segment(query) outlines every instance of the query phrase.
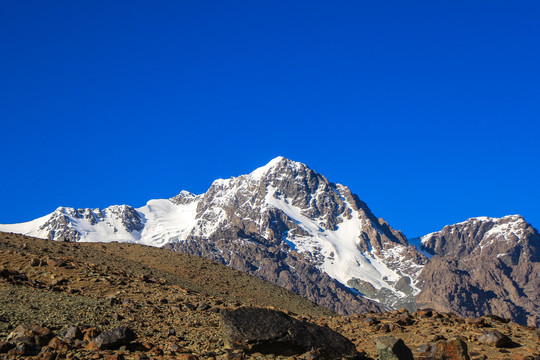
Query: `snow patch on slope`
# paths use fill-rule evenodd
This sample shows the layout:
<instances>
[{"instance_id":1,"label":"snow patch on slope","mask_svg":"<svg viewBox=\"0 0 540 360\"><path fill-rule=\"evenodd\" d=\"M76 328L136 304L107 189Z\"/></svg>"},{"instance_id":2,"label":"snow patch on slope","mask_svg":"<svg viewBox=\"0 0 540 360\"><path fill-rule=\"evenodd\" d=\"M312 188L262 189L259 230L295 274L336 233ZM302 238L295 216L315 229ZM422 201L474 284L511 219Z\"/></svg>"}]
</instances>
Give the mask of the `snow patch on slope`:
<instances>
[{"instance_id":1,"label":"snow patch on slope","mask_svg":"<svg viewBox=\"0 0 540 360\"><path fill-rule=\"evenodd\" d=\"M93 224L88 218L79 218L71 215L67 215L70 220L70 227L74 228L81 234L81 241L88 242L108 242L112 241L125 242L137 242L140 238L140 234L137 230L129 231L127 230L122 222L122 219L118 216L123 210L123 206L112 206L100 211L99 209L95 209L92 211L88 211L92 216L96 212L100 212L104 217Z\"/></svg>"},{"instance_id":2,"label":"snow patch on slope","mask_svg":"<svg viewBox=\"0 0 540 360\"><path fill-rule=\"evenodd\" d=\"M286 159L280 156L271 160L270 162L263 166L256 169L249 174L249 177L253 180L258 180L260 179L279 163L284 160Z\"/></svg>"},{"instance_id":3,"label":"snow patch on slope","mask_svg":"<svg viewBox=\"0 0 540 360\"><path fill-rule=\"evenodd\" d=\"M141 234L140 243L147 245L159 247L164 245L169 242L179 241L186 238L197 225L196 214L197 202L195 201L185 205L174 205L171 201L164 199L158 199L156 200L151 200L143 207L137 209L138 212L144 216L145 226Z\"/></svg>"},{"instance_id":4,"label":"snow patch on slope","mask_svg":"<svg viewBox=\"0 0 540 360\"><path fill-rule=\"evenodd\" d=\"M524 229L526 224L523 218L519 216L513 215L515 216L508 216L500 219L499 221L495 222L495 226L487 232L486 232L485 236L491 236L493 235L502 237L505 240L512 240L511 238L516 238L520 240L524 235ZM503 218L505 220L512 220L512 221L505 223L502 222Z\"/></svg>"},{"instance_id":5,"label":"snow patch on slope","mask_svg":"<svg viewBox=\"0 0 540 360\"><path fill-rule=\"evenodd\" d=\"M52 214L49 214L42 217L33 220L28 222L13 224L0 224L0 231L5 232L10 232L14 233L23 234L34 237L43 238L43 233L38 230L51 218Z\"/></svg>"},{"instance_id":6,"label":"snow patch on slope","mask_svg":"<svg viewBox=\"0 0 540 360\"><path fill-rule=\"evenodd\" d=\"M353 278L358 278L369 282L377 289L389 286L385 280L394 281L399 280L400 276L385 265L379 257L372 253L363 254L356 245L362 230L362 223L356 211L347 203L353 215L350 219L342 218L337 230L332 231L323 229L319 226L320 219L311 219L303 215L301 209L275 197L276 188L269 187L266 197L266 203L282 211L308 233L308 236L287 236L287 241L293 243L297 252L308 252L314 254L320 253L325 257L319 267L330 276L343 284L347 284L347 281Z\"/></svg>"}]
</instances>

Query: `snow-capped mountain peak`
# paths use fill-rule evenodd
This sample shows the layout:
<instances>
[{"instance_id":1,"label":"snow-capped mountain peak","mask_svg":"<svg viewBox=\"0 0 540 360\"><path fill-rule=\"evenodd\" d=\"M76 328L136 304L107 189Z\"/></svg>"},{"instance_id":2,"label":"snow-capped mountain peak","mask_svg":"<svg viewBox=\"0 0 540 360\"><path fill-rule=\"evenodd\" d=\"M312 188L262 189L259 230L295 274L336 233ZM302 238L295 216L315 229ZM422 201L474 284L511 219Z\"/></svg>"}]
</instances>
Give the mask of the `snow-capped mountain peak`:
<instances>
[{"instance_id":1,"label":"snow-capped mountain peak","mask_svg":"<svg viewBox=\"0 0 540 360\"><path fill-rule=\"evenodd\" d=\"M462 222L446 226L440 231L428 234L421 238L422 247L431 253L446 256L453 256L460 257L473 255L500 256L506 254L508 248L518 245L525 239L536 231L531 225L527 223L523 217L519 215L509 215L500 218L488 217L483 216L470 218Z\"/></svg>"},{"instance_id":2,"label":"snow-capped mountain peak","mask_svg":"<svg viewBox=\"0 0 540 360\"><path fill-rule=\"evenodd\" d=\"M294 275L298 266L294 260L299 255L302 260L346 286L351 287L365 296L391 307L414 306L413 295L419 291L414 284L425 258L406 242L405 237L382 220L375 217L366 205L344 185L334 184L305 165L282 157L278 157L249 174L214 181L206 193L197 195L184 191L169 199L150 200L145 206L137 209L127 206L112 206L103 210L60 208L37 224L0 225L0 230L12 231L55 240L82 241L113 241L134 242L155 246L178 244L183 250L215 258L226 263L233 261L226 256L231 244L215 245L222 239L249 244L260 243L259 249L269 258L276 258L276 245L284 255L286 271ZM258 268L263 265L257 263L250 265ZM200 250L204 243L209 249ZM196 240L192 248L186 246Z\"/></svg>"},{"instance_id":3,"label":"snow-capped mountain peak","mask_svg":"<svg viewBox=\"0 0 540 360\"><path fill-rule=\"evenodd\" d=\"M249 174L248 176L252 178L254 180L258 180L263 177L269 172L278 167L280 163L284 163L293 162L281 156L279 156L273 159L265 165L256 169Z\"/></svg>"}]
</instances>

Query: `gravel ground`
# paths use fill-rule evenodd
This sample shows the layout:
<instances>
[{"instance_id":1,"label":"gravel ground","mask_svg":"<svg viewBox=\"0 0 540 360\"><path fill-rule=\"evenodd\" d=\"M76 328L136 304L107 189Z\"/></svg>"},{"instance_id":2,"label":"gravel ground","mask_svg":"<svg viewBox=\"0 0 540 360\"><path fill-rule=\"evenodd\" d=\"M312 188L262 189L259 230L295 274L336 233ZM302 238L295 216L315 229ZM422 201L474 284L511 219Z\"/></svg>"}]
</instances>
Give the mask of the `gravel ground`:
<instances>
[{"instance_id":1,"label":"gravel ground","mask_svg":"<svg viewBox=\"0 0 540 360\"><path fill-rule=\"evenodd\" d=\"M111 243L62 243L30 238L19 235L0 233L0 350L12 331L20 324L37 324L51 330L58 338L62 338L69 326L76 326L86 331L97 333L123 326L130 327L138 337L136 342L113 351L90 349L87 341L54 349L45 346L35 359L114 359L143 359L143 353L151 359L222 359L249 358L272 359L285 357L272 355L232 353L225 349L220 324L220 310L243 306L269 307L283 311L301 320L329 327L350 339L367 358L377 358L375 342L378 337L389 334L403 339L418 359L424 358L418 347L444 339L462 337L468 344L471 359L536 359L540 354L540 335L539 330L492 318L463 319L451 314L435 313L428 316L420 311L410 315L401 310L382 314L361 314L353 316L339 316L290 292L256 278L200 258L139 245ZM498 348L477 340L487 330L497 330L509 336L516 345L510 348ZM0 358L17 358L0 351Z\"/></svg>"}]
</instances>

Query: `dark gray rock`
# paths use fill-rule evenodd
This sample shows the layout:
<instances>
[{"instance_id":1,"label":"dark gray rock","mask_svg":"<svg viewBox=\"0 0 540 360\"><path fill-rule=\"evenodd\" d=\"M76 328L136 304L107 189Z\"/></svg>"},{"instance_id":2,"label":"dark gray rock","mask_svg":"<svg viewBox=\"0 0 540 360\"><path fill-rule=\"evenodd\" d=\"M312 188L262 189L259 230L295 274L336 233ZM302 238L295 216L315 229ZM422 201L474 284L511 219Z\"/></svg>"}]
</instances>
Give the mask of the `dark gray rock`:
<instances>
[{"instance_id":1,"label":"dark gray rock","mask_svg":"<svg viewBox=\"0 0 540 360\"><path fill-rule=\"evenodd\" d=\"M246 307L233 310L222 310L220 314L223 337L226 348L233 349L242 349L247 352L289 356L302 354L314 350L318 355L320 359L328 359L357 358L359 354L354 345L350 340L328 328L297 320L281 312L269 309Z\"/></svg>"},{"instance_id":2,"label":"dark gray rock","mask_svg":"<svg viewBox=\"0 0 540 360\"><path fill-rule=\"evenodd\" d=\"M63 338L64 341L73 341L78 339L82 341L83 335L79 327L75 326L70 326L67 330Z\"/></svg>"},{"instance_id":3,"label":"dark gray rock","mask_svg":"<svg viewBox=\"0 0 540 360\"><path fill-rule=\"evenodd\" d=\"M380 321L376 318L369 316L362 321L368 325L376 325L380 323Z\"/></svg>"},{"instance_id":4,"label":"dark gray rock","mask_svg":"<svg viewBox=\"0 0 540 360\"><path fill-rule=\"evenodd\" d=\"M109 331L105 331L92 340L92 345L99 349L116 349L124 345L128 345L132 341L136 339L136 334L130 329L126 327L120 327Z\"/></svg>"},{"instance_id":5,"label":"dark gray rock","mask_svg":"<svg viewBox=\"0 0 540 360\"><path fill-rule=\"evenodd\" d=\"M19 342L15 347L8 351L8 355L29 356L37 355L40 351L41 350L41 346L32 343L24 342Z\"/></svg>"},{"instance_id":6,"label":"dark gray rock","mask_svg":"<svg viewBox=\"0 0 540 360\"><path fill-rule=\"evenodd\" d=\"M415 321L411 315L407 314L400 316L398 320L395 322L399 325L404 326L409 326L414 324L415 322Z\"/></svg>"},{"instance_id":7,"label":"dark gray rock","mask_svg":"<svg viewBox=\"0 0 540 360\"><path fill-rule=\"evenodd\" d=\"M416 347L415 351L420 354L423 355L428 355L431 349L431 345L421 345L417 347Z\"/></svg>"},{"instance_id":8,"label":"dark gray rock","mask_svg":"<svg viewBox=\"0 0 540 360\"><path fill-rule=\"evenodd\" d=\"M380 360L412 360L414 359L411 351L405 344L402 339L397 338L388 335L380 337L376 340L376 346Z\"/></svg>"},{"instance_id":9,"label":"dark gray rock","mask_svg":"<svg viewBox=\"0 0 540 360\"><path fill-rule=\"evenodd\" d=\"M14 347L14 345L8 342L0 341L0 353L5 353L7 352Z\"/></svg>"},{"instance_id":10,"label":"dark gray rock","mask_svg":"<svg viewBox=\"0 0 540 360\"><path fill-rule=\"evenodd\" d=\"M488 344L492 345L498 348L505 348L512 347L514 343L509 337L496 330L486 332L478 337L478 341Z\"/></svg>"}]
</instances>

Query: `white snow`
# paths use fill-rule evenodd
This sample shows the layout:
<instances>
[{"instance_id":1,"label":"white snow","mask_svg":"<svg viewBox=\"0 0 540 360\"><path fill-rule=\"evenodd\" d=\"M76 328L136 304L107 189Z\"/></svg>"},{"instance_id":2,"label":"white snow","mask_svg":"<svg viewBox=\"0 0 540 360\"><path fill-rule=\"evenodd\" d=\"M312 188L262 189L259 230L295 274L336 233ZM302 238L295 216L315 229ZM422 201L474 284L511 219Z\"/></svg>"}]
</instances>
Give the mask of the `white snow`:
<instances>
[{"instance_id":1,"label":"white snow","mask_svg":"<svg viewBox=\"0 0 540 360\"><path fill-rule=\"evenodd\" d=\"M279 209L292 219L304 230L308 232L310 236L288 236L287 240L294 244L297 252L321 253L325 256L320 268L330 276L344 284L352 278L358 278L369 282L378 289L389 286L383 277L390 281L397 281L400 277L397 273L391 270L373 253L364 254L358 249L357 245L363 226L357 213L348 205L353 214L352 219L345 219L338 225L338 229L334 231L322 229L319 225L319 219L311 219L303 215L300 209L280 199L275 199L274 194L276 189L269 187L266 197L266 203Z\"/></svg>"},{"instance_id":2,"label":"white snow","mask_svg":"<svg viewBox=\"0 0 540 360\"><path fill-rule=\"evenodd\" d=\"M286 158L279 156L278 156L265 165L256 169L249 174L249 177L254 180L257 180L261 178L266 174L279 163Z\"/></svg>"},{"instance_id":3,"label":"white snow","mask_svg":"<svg viewBox=\"0 0 540 360\"><path fill-rule=\"evenodd\" d=\"M500 218L483 216L469 218L464 221L452 225L450 226L463 225L467 225L468 223L485 222L491 222L498 223L509 220L518 222L523 221L523 218L519 215L508 215Z\"/></svg>"},{"instance_id":4,"label":"white snow","mask_svg":"<svg viewBox=\"0 0 540 360\"><path fill-rule=\"evenodd\" d=\"M0 231L18 233L47 239L49 229L39 230L55 214L66 216L70 219L68 227L74 227L81 235L80 242L108 242L112 241L136 243L159 247L169 242L184 238L198 225L195 218L197 202L192 202L186 205L175 205L168 199L150 200L145 206L136 209L145 225L142 232L135 231L129 232L122 222L120 215L123 210L123 206L111 206L100 212L104 215L103 219L98 218L97 223L93 224L86 218L79 218L71 215L76 211L71 208L59 208L53 213L29 222L17 224L0 225ZM89 210L96 214L100 209Z\"/></svg>"},{"instance_id":5,"label":"white snow","mask_svg":"<svg viewBox=\"0 0 540 360\"><path fill-rule=\"evenodd\" d=\"M86 242L108 242L112 241L125 242L135 242L138 240L139 236L138 232L128 232L118 217L113 213L115 209L111 207L103 210L105 217L104 221L99 221L95 224L91 224L86 218L80 219L81 218L70 217L73 226L81 235L81 241Z\"/></svg>"},{"instance_id":6,"label":"white snow","mask_svg":"<svg viewBox=\"0 0 540 360\"><path fill-rule=\"evenodd\" d=\"M9 232L28 235L28 236L41 237L38 230L41 226L47 222L52 215L53 214L49 214L44 216L28 222L13 224L0 224L0 231L5 232Z\"/></svg>"},{"instance_id":7,"label":"white snow","mask_svg":"<svg viewBox=\"0 0 540 360\"><path fill-rule=\"evenodd\" d=\"M508 241L514 240L509 237L512 235L519 240L521 240L521 238L524 234L524 229L525 221L520 217L511 217L512 222L503 223L502 221L503 219L507 220L509 217L504 217L506 218L497 219L499 221L494 221L495 226L484 234L485 238L486 237L494 235Z\"/></svg>"},{"instance_id":8,"label":"white snow","mask_svg":"<svg viewBox=\"0 0 540 360\"><path fill-rule=\"evenodd\" d=\"M136 210L144 216L145 226L140 237L140 243L153 246L162 246L169 242L185 239L198 223L195 217L198 202L194 201L186 205L176 205L166 199L160 199L156 200L151 200L144 206Z\"/></svg>"}]
</instances>

